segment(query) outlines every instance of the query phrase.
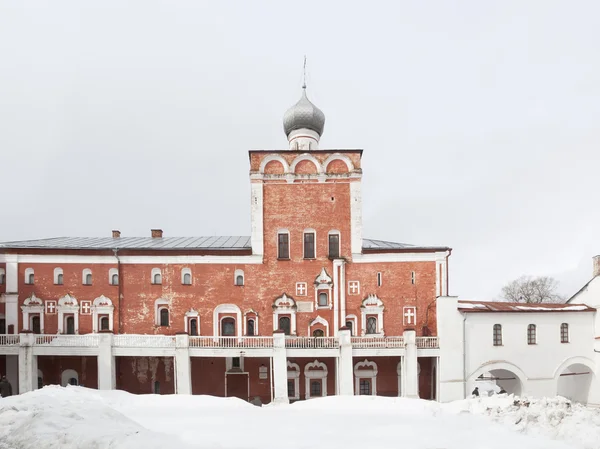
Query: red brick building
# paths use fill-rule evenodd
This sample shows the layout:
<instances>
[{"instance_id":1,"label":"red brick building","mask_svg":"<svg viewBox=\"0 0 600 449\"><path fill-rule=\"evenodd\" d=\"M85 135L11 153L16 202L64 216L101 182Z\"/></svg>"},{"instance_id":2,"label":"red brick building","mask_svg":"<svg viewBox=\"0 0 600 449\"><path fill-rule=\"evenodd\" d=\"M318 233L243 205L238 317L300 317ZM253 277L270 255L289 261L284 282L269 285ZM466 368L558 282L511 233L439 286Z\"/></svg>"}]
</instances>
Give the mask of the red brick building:
<instances>
[{"instance_id":1,"label":"red brick building","mask_svg":"<svg viewBox=\"0 0 600 449\"><path fill-rule=\"evenodd\" d=\"M449 247L425 247L362 238L361 150L321 150L318 145L325 121L323 113L308 100L304 89L300 101L286 112L283 125L290 146L287 150L249 151L251 195L251 235L247 237L171 237L156 229L147 237L126 237L116 231L108 238L56 238L0 244L0 369L21 393L45 384L76 383L95 388L119 388L135 393L185 393L235 396L267 402L335 394L368 394L436 397L437 382L436 296L447 296Z\"/></svg>"}]
</instances>

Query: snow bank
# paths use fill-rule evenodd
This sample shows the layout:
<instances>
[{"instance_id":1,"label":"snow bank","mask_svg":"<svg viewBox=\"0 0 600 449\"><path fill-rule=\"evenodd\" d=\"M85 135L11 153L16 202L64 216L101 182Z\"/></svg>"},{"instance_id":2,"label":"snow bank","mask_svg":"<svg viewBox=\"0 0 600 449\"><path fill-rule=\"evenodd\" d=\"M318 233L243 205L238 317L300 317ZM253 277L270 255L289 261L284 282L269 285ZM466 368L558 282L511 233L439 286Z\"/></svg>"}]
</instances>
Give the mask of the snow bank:
<instances>
[{"instance_id":1,"label":"snow bank","mask_svg":"<svg viewBox=\"0 0 600 449\"><path fill-rule=\"evenodd\" d=\"M598 411L579 406L568 406L568 401L561 398L530 403L528 407L504 395L445 404L413 399L363 396L353 397L331 397L298 402L289 406L256 407L238 399L201 396L183 396L133 395L120 391L99 391L76 387L46 387L40 390L0 401L0 449L11 448L105 448L150 449L154 448L259 449L301 449L315 446L348 449L374 447L378 449L396 448L425 449L567 449L599 449L600 445Z\"/></svg>"}]
</instances>

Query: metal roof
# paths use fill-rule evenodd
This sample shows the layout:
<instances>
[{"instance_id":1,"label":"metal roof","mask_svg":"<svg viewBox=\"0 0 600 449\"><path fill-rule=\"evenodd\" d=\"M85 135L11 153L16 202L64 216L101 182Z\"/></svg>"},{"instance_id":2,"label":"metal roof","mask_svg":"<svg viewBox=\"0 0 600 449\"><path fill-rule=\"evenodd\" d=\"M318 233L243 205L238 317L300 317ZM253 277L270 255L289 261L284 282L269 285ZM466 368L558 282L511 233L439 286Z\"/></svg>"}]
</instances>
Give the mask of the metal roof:
<instances>
[{"instance_id":1,"label":"metal roof","mask_svg":"<svg viewBox=\"0 0 600 449\"><path fill-rule=\"evenodd\" d=\"M31 240L5 242L0 244L0 249L91 249L103 250L117 248L121 249L160 250L190 250L201 249L224 250L251 249L251 236L212 236L210 237L165 237L161 238L145 237L61 237ZM382 250L413 249L417 250L428 249L435 250L441 247L419 246L372 239L363 239L363 249Z\"/></svg>"},{"instance_id":2,"label":"metal roof","mask_svg":"<svg viewBox=\"0 0 600 449\"><path fill-rule=\"evenodd\" d=\"M458 303L458 309L463 312L473 312L477 313L486 312L568 312L585 312L597 310L584 304L567 304L541 303L537 304L525 303L497 302L473 301L466 301L460 300Z\"/></svg>"}]
</instances>

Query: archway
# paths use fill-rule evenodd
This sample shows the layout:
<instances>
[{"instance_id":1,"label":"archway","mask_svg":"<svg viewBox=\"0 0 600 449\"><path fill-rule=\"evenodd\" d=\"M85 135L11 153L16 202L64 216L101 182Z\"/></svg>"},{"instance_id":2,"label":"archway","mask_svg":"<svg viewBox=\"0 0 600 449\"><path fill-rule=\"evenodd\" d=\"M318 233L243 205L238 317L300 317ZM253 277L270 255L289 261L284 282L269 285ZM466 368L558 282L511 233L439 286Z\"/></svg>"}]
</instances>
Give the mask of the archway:
<instances>
[{"instance_id":1,"label":"archway","mask_svg":"<svg viewBox=\"0 0 600 449\"><path fill-rule=\"evenodd\" d=\"M594 372L592 368L593 365L587 360L582 358L574 358L568 360L559 367L556 374L557 395L562 396L572 401L584 404L588 403L591 388L594 378Z\"/></svg>"},{"instance_id":2,"label":"archway","mask_svg":"<svg viewBox=\"0 0 600 449\"><path fill-rule=\"evenodd\" d=\"M77 372L77 371L71 369L67 369L62 372L61 379L61 386L65 387L68 385L79 385L79 376Z\"/></svg>"},{"instance_id":3,"label":"archway","mask_svg":"<svg viewBox=\"0 0 600 449\"><path fill-rule=\"evenodd\" d=\"M496 363L488 364L482 366L469 377L469 381L467 385L467 396L478 386L480 396L487 396L504 392L507 394L512 394L519 396L525 393L525 383L526 377L524 373L516 366L507 362L500 362Z\"/></svg>"}]
</instances>

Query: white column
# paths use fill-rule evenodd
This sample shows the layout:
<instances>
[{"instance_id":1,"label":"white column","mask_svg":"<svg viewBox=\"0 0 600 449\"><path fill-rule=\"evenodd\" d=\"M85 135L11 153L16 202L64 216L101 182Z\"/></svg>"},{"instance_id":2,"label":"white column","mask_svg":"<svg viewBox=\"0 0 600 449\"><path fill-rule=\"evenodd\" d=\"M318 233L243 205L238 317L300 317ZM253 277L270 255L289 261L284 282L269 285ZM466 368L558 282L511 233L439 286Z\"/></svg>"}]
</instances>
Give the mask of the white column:
<instances>
[{"instance_id":1,"label":"white column","mask_svg":"<svg viewBox=\"0 0 600 449\"><path fill-rule=\"evenodd\" d=\"M175 364L176 376L176 394L192 394L191 381L191 365L189 351L189 336L186 334L178 334L176 337Z\"/></svg>"},{"instance_id":2,"label":"white column","mask_svg":"<svg viewBox=\"0 0 600 449\"><path fill-rule=\"evenodd\" d=\"M98 368L98 390L111 390L116 389L115 357L112 354L112 345L113 335L110 333L101 333L99 336L99 350L97 362Z\"/></svg>"},{"instance_id":3,"label":"white column","mask_svg":"<svg viewBox=\"0 0 600 449\"><path fill-rule=\"evenodd\" d=\"M285 344L285 334L282 332L275 332L273 335L273 343L274 347L273 354L273 370L274 392L274 404L285 404L289 403L287 384L287 358Z\"/></svg>"},{"instance_id":4,"label":"white column","mask_svg":"<svg viewBox=\"0 0 600 449\"><path fill-rule=\"evenodd\" d=\"M354 395L353 368L353 361L351 339L351 333L349 329L342 328L339 332L340 348L340 356L338 366L338 373L337 373L339 385L339 395Z\"/></svg>"},{"instance_id":5,"label":"white column","mask_svg":"<svg viewBox=\"0 0 600 449\"><path fill-rule=\"evenodd\" d=\"M410 398L418 398L418 383L417 360L416 334L415 330L405 330L403 335L405 344L404 369L405 376L404 383L404 396Z\"/></svg>"},{"instance_id":6,"label":"white column","mask_svg":"<svg viewBox=\"0 0 600 449\"><path fill-rule=\"evenodd\" d=\"M38 364L33 362L33 344L35 337L32 333L20 334L19 359L19 395L33 390L33 367ZM35 378L37 383L37 367Z\"/></svg>"},{"instance_id":7,"label":"white column","mask_svg":"<svg viewBox=\"0 0 600 449\"><path fill-rule=\"evenodd\" d=\"M263 186L262 181L251 182L251 239L252 253L256 255L263 255L264 250L263 233Z\"/></svg>"},{"instance_id":8,"label":"white column","mask_svg":"<svg viewBox=\"0 0 600 449\"><path fill-rule=\"evenodd\" d=\"M350 182L350 198L351 232L351 254L362 254L362 203L361 180Z\"/></svg>"}]
</instances>

